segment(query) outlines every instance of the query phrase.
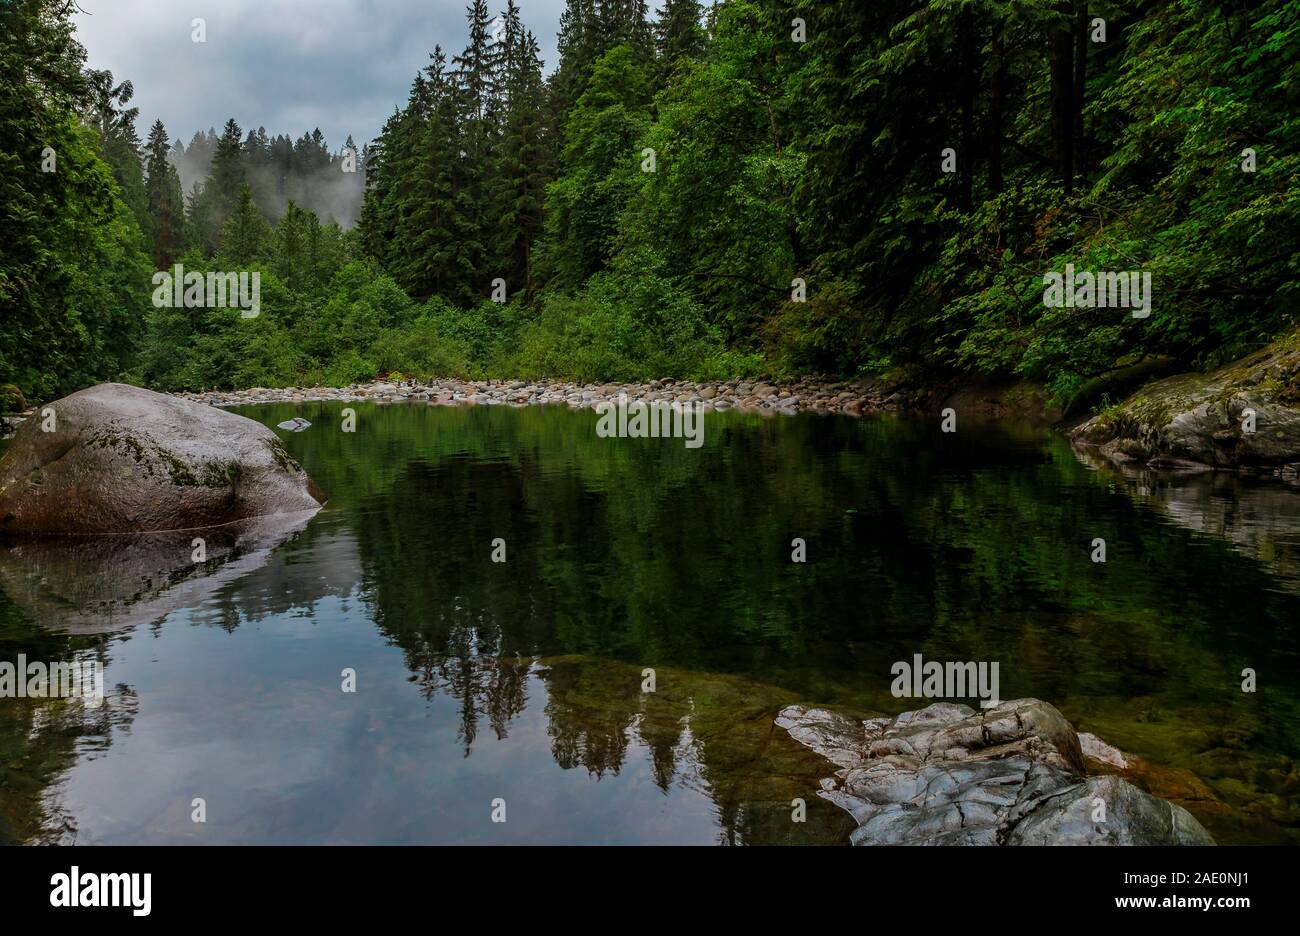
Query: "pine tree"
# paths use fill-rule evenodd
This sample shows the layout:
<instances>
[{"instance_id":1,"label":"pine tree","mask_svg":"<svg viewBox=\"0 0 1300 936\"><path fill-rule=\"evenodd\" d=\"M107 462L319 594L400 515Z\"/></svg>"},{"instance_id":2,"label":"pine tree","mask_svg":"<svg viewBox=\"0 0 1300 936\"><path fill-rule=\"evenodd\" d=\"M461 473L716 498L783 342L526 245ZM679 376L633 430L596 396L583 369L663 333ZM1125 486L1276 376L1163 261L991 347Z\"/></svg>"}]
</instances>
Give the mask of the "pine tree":
<instances>
[{"instance_id":1,"label":"pine tree","mask_svg":"<svg viewBox=\"0 0 1300 936\"><path fill-rule=\"evenodd\" d=\"M701 26L702 7L698 0L665 0L665 4L655 25L656 61L660 85L666 84L669 77L681 59L696 60L702 57L705 49L705 35Z\"/></svg>"},{"instance_id":2,"label":"pine tree","mask_svg":"<svg viewBox=\"0 0 1300 936\"><path fill-rule=\"evenodd\" d=\"M559 63L551 82L553 112L557 129L562 128L568 112L580 97L590 76L591 66L600 51L599 43L600 36L594 0L566 0L566 7L561 16L558 43Z\"/></svg>"},{"instance_id":3,"label":"pine tree","mask_svg":"<svg viewBox=\"0 0 1300 936\"><path fill-rule=\"evenodd\" d=\"M186 252L195 251L206 256L210 249L212 224L210 204L208 199L204 197L204 187L202 182L195 182L186 196L186 218L184 243Z\"/></svg>"},{"instance_id":4,"label":"pine tree","mask_svg":"<svg viewBox=\"0 0 1300 936\"><path fill-rule=\"evenodd\" d=\"M241 129L232 117L227 123L216 145L208 188L214 193L217 223L224 223L242 196L241 191L246 182L246 178L242 156Z\"/></svg>"},{"instance_id":5,"label":"pine tree","mask_svg":"<svg viewBox=\"0 0 1300 936\"><path fill-rule=\"evenodd\" d=\"M493 90L492 81L492 67L494 56L491 20L486 0L472 0L466 11L469 22L469 42L462 54L453 58L453 63L457 68L455 76L464 96L467 120L472 123L481 122L485 117Z\"/></svg>"},{"instance_id":6,"label":"pine tree","mask_svg":"<svg viewBox=\"0 0 1300 936\"><path fill-rule=\"evenodd\" d=\"M215 253L220 243L221 234L226 221L232 214L241 197L241 192L247 181L243 161L242 135L239 125L231 117L216 143L209 175L192 207L191 226L197 239L196 244L207 256Z\"/></svg>"},{"instance_id":7,"label":"pine tree","mask_svg":"<svg viewBox=\"0 0 1300 936\"><path fill-rule=\"evenodd\" d=\"M152 255L155 269L169 268L183 248L184 228L184 200L178 174L170 159L170 150L166 130L161 120L156 120L151 128L146 147L146 172L145 189L152 236Z\"/></svg>"},{"instance_id":8,"label":"pine tree","mask_svg":"<svg viewBox=\"0 0 1300 936\"><path fill-rule=\"evenodd\" d=\"M514 71L507 78L507 98L498 160L495 166L492 197L496 222L493 251L503 266L505 278L513 289L531 292L532 251L543 225L543 211L548 165L548 151L545 136L545 93L539 47L530 31L517 37L517 51L513 57Z\"/></svg>"},{"instance_id":9,"label":"pine tree","mask_svg":"<svg viewBox=\"0 0 1300 936\"><path fill-rule=\"evenodd\" d=\"M88 120L99 133L101 154L112 168L114 176L121 190L121 197L134 214L142 232L148 235L149 215L144 187L144 175L140 158L140 143L135 124L139 108L126 106L134 96L133 82L125 81L114 85L112 71L88 70L86 76L90 96L86 114Z\"/></svg>"},{"instance_id":10,"label":"pine tree","mask_svg":"<svg viewBox=\"0 0 1300 936\"><path fill-rule=\"evenodd\" d=\"M385 268L390 270L394 252L393 243L396 228L396 200L393 190L396 182L392 158L394 139L403 113L396 110L385 122L378 138L367 146L364 164L365 186L358 229L362 252L378 261Z\"/></svg>"},{"instance_id":11,"label":"pine tree","mask_svg":"<svg viewBox=\"0 0 1300 936\"><path fill-rule=\"evenodd\" d=\"M311 259L309 255L309 219L315 215L305 212L290 199L285 213L275 227L272 248L273 255L272 270L281 281L291 290L306 290L310 288L312 278Z\"/></svg>"},{"instance_id":12,"label":"pine tree","mask_svg":"<svg viewBox=\"0 0 1300 936\"><path fill-rule=\"evenodd\" d=\"M495 116L488 108L494 95L492 65L495 55L486 0L473 0L467 10L469 21L469 42L462 54L452 59L454 67L447 93L439 97L440 103L455 103L459 119L452 122L460 145L452 162L451 200L453 204L447 226L456 231L457 243L451 247L451 269L460 271L452 274L458 284L458 294L470 302L475 294L486 295L480 288L497 274L484 266L492 265L486 247L491 241L491 222L487 209L490 170L496 133ZM445 128L439 123L439 133Z\"/></svg>"},{"instance_id":13,"label":"pine tree","mask_svg":"<svg viewBox=\"0 0 1300 936\"><path fill-rule=\"evenodd\" d=\"M244 268L265 260L271 248L271 229L253 199L251 188L245 183L240 188L237 194L234 208L222 227L218 257L221 263L230 269Z\"/></svg>"}]
</instances>

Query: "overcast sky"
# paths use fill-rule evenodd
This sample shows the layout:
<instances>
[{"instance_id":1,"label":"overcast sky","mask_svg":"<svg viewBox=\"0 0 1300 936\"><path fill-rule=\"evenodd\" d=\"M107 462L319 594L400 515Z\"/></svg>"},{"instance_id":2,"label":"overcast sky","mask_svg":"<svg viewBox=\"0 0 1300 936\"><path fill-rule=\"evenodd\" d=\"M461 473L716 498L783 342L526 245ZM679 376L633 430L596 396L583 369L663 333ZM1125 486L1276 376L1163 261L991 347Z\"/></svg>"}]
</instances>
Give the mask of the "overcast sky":
<instances>
[{"instance_id":1,"label":"overcast sky","mask_svg":"<svg viewBox=\"0 0 1300 936\"><path fill-rule=\"evenodd\" d=\"M337 151L351 133L359 146L374 138L396 106L403 104L415 73L428 63L428 55L438 43L451 55L461 52L467 40L464 0L95 0L77 0L85 13L74 15L80 42L87 48L89 67L112 70L115 80L132 80L142 140L155 119L162 118L170 136L187 143L197 130L220 129L232 115L245 132L263 125L269 134L288 133L294 138L319 126L332 150ZM565 0L517 0L524 24L537 35L548 74L554 66L556 33ZM192 19L206 20L206 43L192 42Z\"/></svg>"}]
</instances>

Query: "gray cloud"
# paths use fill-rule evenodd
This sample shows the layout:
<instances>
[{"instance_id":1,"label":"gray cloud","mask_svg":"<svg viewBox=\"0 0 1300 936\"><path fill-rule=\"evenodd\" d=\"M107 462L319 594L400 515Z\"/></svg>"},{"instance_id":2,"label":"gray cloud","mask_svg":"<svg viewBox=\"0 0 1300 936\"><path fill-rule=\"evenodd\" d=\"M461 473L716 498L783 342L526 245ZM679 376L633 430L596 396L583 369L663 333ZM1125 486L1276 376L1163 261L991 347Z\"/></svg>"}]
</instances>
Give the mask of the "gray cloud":
<instances>
[{"instance_id":1,"label":"gray cloud","mask_svg":"<svg viewBox=\"0 0 1300 936\"><path fill-rule=\"evenodd\" d=\"M350 133L359 146L374 138L389 115L405 102L410 83L437 43L451 55L463 49L467 34L463 0L186 0L78 0L84 12L74 16L80 42L88 49L88 64L133 82L142 137L155 118L164 121L170 136L188 143L195 131L220 128L232 116L245 131L259 127L295 138L319 126L333 152L339 150ZM537 34L548 72L554 67L556 34L564 0L517 0L525 25ZM207 42L193 43L191 21L198 16L206 20Z\"/></svg>"}]
</instances>

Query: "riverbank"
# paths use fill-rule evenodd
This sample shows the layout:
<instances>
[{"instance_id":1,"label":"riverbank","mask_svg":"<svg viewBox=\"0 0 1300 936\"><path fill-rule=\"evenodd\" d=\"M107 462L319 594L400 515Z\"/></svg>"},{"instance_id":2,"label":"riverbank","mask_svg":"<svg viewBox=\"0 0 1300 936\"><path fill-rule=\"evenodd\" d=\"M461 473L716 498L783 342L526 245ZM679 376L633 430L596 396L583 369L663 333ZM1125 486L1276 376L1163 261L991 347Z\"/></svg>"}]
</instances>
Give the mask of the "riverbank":
<instances>
[{"instance_id":1,"label":"riverbank","mask_svg":"<svg viewBox=\"0 0 1300 936\"><path fill-rule=\"evenodd\" d=\"M381 380L339 388L268 388L176 394L181 398L218 406L237 406L266 403L329 402L422 402L432 405L501 405L520 406L554 404L579 409L617 400L622 393L631 401L699 403L704 410L725 411L731 409L793 414L803 411L854 416L907 409L916 403L915 397L871 381L826 381L805 379L789 382L750 381L736 378L726 381L696 382L668 378L642 383L580 383L559 381L491 380L472 381L446 378L431 380Z\"/></svg>"}]
</instances>

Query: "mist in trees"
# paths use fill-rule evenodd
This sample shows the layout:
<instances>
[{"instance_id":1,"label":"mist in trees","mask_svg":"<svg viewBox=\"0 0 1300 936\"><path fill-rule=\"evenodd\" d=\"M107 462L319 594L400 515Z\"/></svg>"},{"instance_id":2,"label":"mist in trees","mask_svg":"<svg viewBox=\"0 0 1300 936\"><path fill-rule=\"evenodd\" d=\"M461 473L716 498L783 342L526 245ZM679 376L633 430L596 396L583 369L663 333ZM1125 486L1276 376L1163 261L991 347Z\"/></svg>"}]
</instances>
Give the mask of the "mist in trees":
<instances>
[{"instance_id":1,"label":"mist in trees","mask_svg":"<svg viewBox=\"0 0 1300 936\"><path fill-rule=\"evenodd\" d=\"M178 137L171 145L168 158L178 174L183 191L189 196L210 182L215 169L221 171L216 188L224 192L228 186L248 182L257 203L269 220L276 221L284 214L290 201L324 219L337 221L343 228L351 228L359 217L364 187L364 153L350 136L336 152L330 150L319 128L294 140L282 133L271 138L263 126L243 133L233 118L219 134L215 129L194 133L187 146ZM224 139L226 153L234 154L222 163L215 161Z\"/></svg>"}]
</instances>

